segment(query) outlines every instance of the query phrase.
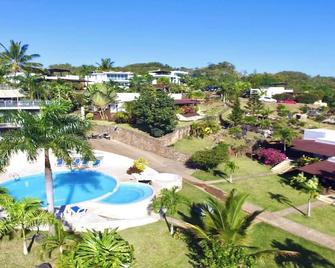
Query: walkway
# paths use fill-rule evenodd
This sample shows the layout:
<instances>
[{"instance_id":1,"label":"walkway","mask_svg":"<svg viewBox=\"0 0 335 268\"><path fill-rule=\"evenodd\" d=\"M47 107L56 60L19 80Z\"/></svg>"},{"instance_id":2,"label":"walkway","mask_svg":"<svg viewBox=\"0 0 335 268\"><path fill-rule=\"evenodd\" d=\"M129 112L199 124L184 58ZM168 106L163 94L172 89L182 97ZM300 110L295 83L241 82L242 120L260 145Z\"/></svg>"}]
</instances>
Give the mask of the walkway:
<instances>
[{"instance_id":1,"label":"walkway","mask_svg":"<svg viewBox=\"0 0 335 268\"><path fill-rule=\"evenodd\" d=\"M203 181L191 176L194 170L185 167L183 163L162 157L150 152L146 151L112 140L102 140L92 140L91 143L95 149L121 154L134 159L141 157L143 157L150 162L150 166L160 172L169 172L178 174L199 188L221 199L227 194L213 185L208 185ZM261 221L300 237L314 242L322 246L335 250L335 237L330 235L325 234L316 230L282 217L280 214L266 211L258 216L256 220ZM246 203L242 209L248 213L252 213L258 210L262 210L262 208L250 203Z\"/></svg>"}]
</instances>

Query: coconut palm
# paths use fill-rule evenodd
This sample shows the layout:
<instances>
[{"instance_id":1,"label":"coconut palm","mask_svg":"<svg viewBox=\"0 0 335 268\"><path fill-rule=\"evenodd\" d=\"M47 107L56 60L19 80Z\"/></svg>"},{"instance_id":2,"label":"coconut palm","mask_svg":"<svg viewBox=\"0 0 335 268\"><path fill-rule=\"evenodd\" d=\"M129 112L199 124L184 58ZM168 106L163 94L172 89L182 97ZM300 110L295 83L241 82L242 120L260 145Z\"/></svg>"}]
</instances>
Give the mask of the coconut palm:
<instances>
[{"instance_id":1,"label":"coconut palm","mask_svg":"<svg viewBox=\"0 0 335 268\"><path fill-rule=\"evenodd\" d=\"M16 79L20 88L22 89L28 99L33 100L37 100L35 99L41 100L45 100L48 98L49 94L49 90L48 86L45 81L42 81L42 78L36 75L32 75L28 73L24 76L17 76Z\"/></svg>"},{"instance_id":2,"label":"coconut palm","mask_svg":"<svg viewBox=\"0 0 335 268\"><path fill-rule=\"evenodd\" d=\"M74 253L74 259L76 263L76 267L86 267L115 268L129 267L133 263L134 259L134 250L132 245L131 245L118 234L116 229L110 230L106 229L102 232L98 231L89 231L83 234L82 235L82 241L78 245Z\"/></svg>"},{"instance_id":3,"label":"coconut palm","mask_svg":"<svg viewBox=\"0 0 335 268\"><path fill-rule=\"evenodd\" d=\"M287 146L292 144L294 138L297 137L298 134L291 128L285 127L279 127L279 128L275 130L274 135L276 138L280 139L283 144L283 148L284 152L286 152Z\"/></svg>"},{"instance_id":4,"label":"coconut palm","mask_svg":"<svg viewBox=\"0 0 335 268\"><path fill-rule=\"evenodd\" d=\"M53 251L58 250L60 255L62 255L63 254L65 250L73 249L76 244L77 237L70 233L64 230L62 223L60 221L56 220L54 224L54 230L55 230L54 234L49 234L43 239L42 244L42 249L43 253L47 253L50 258Z\"/></svg>"},{"instance_id":5,"label":"coconut palm","mask_svg":"<svg viewBox=\"0 0 335 268\"><path fill-rule=\"evenodd\" d=\"M98 69L101 71L107 71L111 70L114 64L114 62L110 59L112 58L101 58L100 63L95 63L98 65Z\"/></svg>"},{"instance_id":6,"label":"coconut palm","mask_svg":"<svg viewBox=\"0 0 335 268\"><path fill-rule=\"evenodd\" d=\"M40 55L38 54L27 54L27 52L29 45L27 44L23 44L23 46L21 42L18 42L11 40L8 49L4 44L0 43L0 45L4 50L0 55L0 62L10 70L10 72L15 73L25 70L25 71L30 70L33 68L40 68L42 65L38 63L33 62L34 59L40 57Z\"/></svg>"},{"instance_id":7,"label":"coconut palm","mask_svg":"<svg viewBox=\"0 0 335 268\"><path fill-rule=\"evenodd\" d=\"M163 217L164 217L166 222L167 222L166 216L175 216L178 210L178 207L183 204L188 203L188 201L185 197L178 193L178 187L173 187L171 190L167 189L163 189L158 197L154 199L153 203L153 207L154 211L162 213ZM174 226L172 222L169 224L170 234L173 235L174 233Z\"/></svg>"},{"instance_id":8,"label":"coconut palm","mask_svg":"<svg viewBox=\"0 0 335 268\"><path fill-rule=\"evenodd\" d=\"M199 238L209 240L214 239L225 243L242 244L247 235L247 233L254 220L262 211L257 211L247 216L241 209L249 194L239 193L234 189L233 189L224 203L212 198L209 198L207 203L203 208L202 224L198 226L194 225L190 225L191 228Z\"/></svg>"},{"instance_id":9,"label":"coconut palm","mask_svg":"<svg viewBox=\"0 0 335 268\"><path fill-rule=\"evenodd\" d=\"M41 225L45 225L53 221L54 219L53 215L41 209L41 201L37 199L30 198L26 198L18 201L8 195L6 198L0 198L0 206L3 207L6 213L6 217L0 220L0 228L3 228L1 233L10 232L17 228L20 230L23 243L23 254L26 255L28 254L27 240L26 233L33 228L37 228Z\"/></svg>"},{"instance_id":10,"label":"coconut palm","mask_svg":"<svg viewBox=\"0 0 335 268\"><path fill-rule=\"evenodd\" d=\"M43 106L39 114L34 114L24 111L19 111L11 114L8 121L18 126L19 128L10 130L3 134L0 144L0 168L3 170L8 164L11 157L14 153L21 152L26 153L28 161L33 161L37 159L38 155L42 152L44 153L45 181L47 204L48 211L54 213L54 202L53 181L52 170L50 160L50 153L53 152L57 158L62 159L71 165L71 150L81 154L86 159L95 159L89 144L85 138L85 134L89 127L88 122L81 120L76 116L68 113L68 108L64 105L60 103L51 103L47 106Z\"/></svg>"},{"instance_id":11,"label":"coconut palm","mask_svg":"<svg viewBox=\"0 0 335 268\"><path fill-rule=\"evenodd\" d=\"M233 173L239 168L235 162L233 161L229 161L225 163L224 171L229 175L229 182L232 183L233 181Z\"/></svg>"},{"instance_id":12,"label":"coconut palm","mask_svg":"<svg viewBox=\"0 0 335 268\"><path fill-rule=\"evenodd\" d=\"M101 119L107 119L106 115L106 111L110 103L114 102L116 98L116 94L113 87L110 87L105 84L96 84L92 85L88 85L86 95L92 103L98 110L100 114Z\"/></svg>"}]
</instances>

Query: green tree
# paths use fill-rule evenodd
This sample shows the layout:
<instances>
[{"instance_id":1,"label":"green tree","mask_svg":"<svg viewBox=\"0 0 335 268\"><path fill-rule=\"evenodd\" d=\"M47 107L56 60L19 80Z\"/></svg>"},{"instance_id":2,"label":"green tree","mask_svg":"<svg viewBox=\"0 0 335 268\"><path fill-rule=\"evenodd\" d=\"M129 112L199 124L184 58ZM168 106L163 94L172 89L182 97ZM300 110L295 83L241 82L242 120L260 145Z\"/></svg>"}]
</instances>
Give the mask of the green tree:
<instances>
[{"instance_id":1,"label":"green tree","mask_svg":"<svg viewBox=\"0 0 335 268\"><path fill-rule=\"evenodd\" d=\"M131 245L118 234L116 229L110 230L106 229L102 232L98 231L88 231L82 234L82 240L75 249L74 254L75 267L78 268L90 267L109 268L118 268L129 267L133 264L134 260L134 250L132 245Z\"/></svg>"},{"instance_id":2,"label":"green tree","mask_svg":"<svg viewBox=\"0 0 335 268\"><path fill-rule=\"evenodd\" d=\"M22 43L11 40L10 39L10 44L8 48L3 44L1 42L0 45L4 51L0 53L0 63L7 67L12 73L16 73L24 70L25 71L31 71L32 68L38 68L42 67L42 65L38 63L33 62L34 59L39 57L41 55L37 54L27 54L27 52L29 45L27 44L22 45Z\"/></svg>"},{"instance_id":3,"label":"green tree","mask_svg":"<svg viewBox=\"0 0 335 268\"><path fill-rule=\"evenodd\" d=\"M114 88L105 84L92 84L94 85L89 85L87 88L86 95L91 103L98 109L101 119L107 119L106 111L110 103L115 102L117 96Z\"/></svg>"},{"instance_id":4,"label":"green tree","mask_svg":"<svg viewBox=\"0 0 335 268\"><path fill-rule=\"evenodd\" d=\"M158 137L162 136L167 133L172 132L175 128L177 123L176 118L176 110L174 100L165 93L166 92L152 90L148 89L143 92L138 99L134 101L133 115L136 120L137 125L149 133L153 136Z\"/></svg>"},{"instance_id":5,"label":"green tree","mask_svg":"<svg viewBox=\"0 0 335 268\"><path fill-rule=\"evenodd\" d=\"M167 189L163 189L158 197L155 198L153 202L153 207L154 211L162 213L163 216L166 222L168 223L166 216L171 216L171 217L175 216L178 211L178 207L188 202L185 198L185 197L178 193L178 187L173 187L171 190ZM172 222L169 224L170 234L173 235L174 233L174 226Z\"/></svg>"},{"instance_id":6,"label":"green tree","mask_svg":"<svg viewBox=\"0 0 335 268\"><path fill-rule=\"evenodd\" d=\"M233 105L231 114L229 115L229 119L232 121L234 126L236 126L240 125L243 119L243 113L244 113L241 107L239 97L236 97Z\"/></svg>"},{"instance_id":7,"label":"green tree","mask_svg":"<svg viewBox=\"0 0 335 268\"><path fill-rule=\"evenodd\" d=\"M232 183L233 181L233 175L238 169L239 168L237 164L233 161L227 161L224 168L225 172L229 175L229 182Z\"/></svg>"},{"instance_id":8,"label":"green tree","mask_svg":"<svg viewBox=\"0 0 335 268\"><path fill-rule=\"evenodd\" d=\"M308 199L307 216L310 217L311 215L311 201L319 196L320 193L319 180L316 176L311 177L313 178L308 179L303 173L299 173L299 174L293 177L292 178L290 182L291 184L296 186L303 192L308 194Z\"/></svg>"},{"instance_id":9,"label":"green tree","mask_svg":"<svg viewBox=\"0 0 335 268\"><path fill-rule=\"evenodd\" d=\"M50 94L48 86L46 84L47 82L41 80L41 77L37 75L32 75L28 73L29 74L27 74L23 76L17 76L16 79L20 88L22 89L28 99L33 100L37 100L35 99L42 100L46 100Z\"/></svg>"},{"instance_id":10,"label":"green tree","mask_svg":"<svg viewBox=\"0 0 335 268\"><path fill-rule=\"evenodd\" d=\"M264 109L264 104L259 100L259 96L258 94L255 94L251 95L245 107L246 110L253 116L260 114L263 109Z\"/></svg>"},{"instance_id":11,"label":"green tree","mask_svg":"<svg viewBox=\"0 0 335 268\"><path fill-rule=\"evenodd\" d=\"M148 75L134 75L134 76L130 81L130 90L133 92L139 92L139 93L151 86L153 78L152 76Z\"/></svg>"},{"instance_id":12,"label":"green tree","mask_svg":"<svg viewBox=\"0 0 335 268\"><path fill-rule=\"evenodd\" d=\"M19 201L16 200L9 195L0 197L0 205L6 212L7 217L0 219L0 233L4 234L9 232L14 231L14 228L19 228L21 235L23 243L23 254L28 255L27 239L26 235L28 230L32 230L32 228L37 228L41 225L47 224L53 221L54 219L53 215L41 209L41 201L37 199L29 198L25 198Z\"/></svg>"},{"instance_id":13,"label":"green tree","mask_svg":"<svg viewBox=\"0 0 335 268\"><path fill-rule=\"evenodd\" d=\"M98 70L103 71L109 71L113 68L114 62L110 59L112 58L102 58L100 61L100 63L96 63L98 66Z\"/></svg>"},{"instance_id":14,"label":"green tree","mask_svg":"<svg viewBox=\"0 0 335 268\"><path fill-rule=\"evenodd\" d=\"M80 119L78 117L68 113L68 108L59 103L52 103L42 108L40 114L34 114L24 111L19 111L10 115L9 122L19 126L21 128L10 130L3 134L0 144L0 166L2 170L7 166L12 155L18 152L22 152L26 153L28 161L32 161L36 160L42 149L44 153L45 179L46 194L47 200L47 208L50 213L54 213L54 195L52 170L50 160L50 153L53 152L57 158L63 159L69 164L71 164L71 151L74 151L82 155L84 159L95 159L89 144L85 138L85 134L89 130L90 126L87 122Z\"/></svg>"},{"instance_id":15,"label":"green tree","mask_svg":"<svg viewBox=\"0 0 335 268\"><path fill-rule=\"evenodd\" d=\"M274 130L274 137L278 138L283 144L283 148L284 152L286 152L287 146L292 144L293 140L297 137L298 134L291 128L287 127L280 127Z\"/></svg>"},{"instance_id":16,"label":"green tree","mask_svg":"<svg viewBox=\"0 0 335 268\"><path fill-rule=\"evenodd\" d=\"M54 225L54 230L55 230L54 234L47 234L45 238L43 239L42 244L42 252L47 254L50 258L53 251L58 250L60 255L63 255L64 251L70 250L73 249L77 242L77 237L74 235L64 230L63 226L61 222L57 220L55 220Z\"/></svg>"}]
</instances>

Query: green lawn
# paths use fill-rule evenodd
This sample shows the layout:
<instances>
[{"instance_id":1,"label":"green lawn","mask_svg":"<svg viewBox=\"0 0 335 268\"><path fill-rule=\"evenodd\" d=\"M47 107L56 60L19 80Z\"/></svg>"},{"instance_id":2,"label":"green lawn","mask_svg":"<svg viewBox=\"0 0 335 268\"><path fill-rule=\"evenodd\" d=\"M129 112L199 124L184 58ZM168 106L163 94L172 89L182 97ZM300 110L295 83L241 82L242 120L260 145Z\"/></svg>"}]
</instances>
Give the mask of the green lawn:
<instances>
[{"instance_id":1,"label":"green lawn","mask_svg":"<svg viewBox=\"0 0 335 268\"><path fill-rule=\"evenodd\" d=\"M308 195L300 192L285 184L281 182L281 177L274 175L270 176L260 177L259 178L255 177L251 179L246 179L237 181L231 184L227 182L219 183L215 185L226 191L230 191L231 189L235 188L240 191L250 194L248 201L255 204L260 206L270 211L275 211L280 210L286 208L290 206L289 204L296 206L301 205L307 203Z\"/></svg>"},{"instance_id":2,"label":"green lawn","mask_svg":"<svg viewBox=\"0 0 335 268\"><path fill-rule=\"evenodd\" d=\"M251 160L250 158L246 157L232 157L231 160L235 162L239 168L238 169L233 175L233 179L235 176L238 180L238 177L256 177L257 175L271 173L271 171L269 167L261 164L259 162ZM225 177L224 164L220 164L216 170L212 171L205 171L199 170L193 173L193 176L199 179L207 181L210 180L216 180L221 179Z\"/></svg>"},{"instance_id":3,"label":"green lawn","mask_svg":"<svg viewBox=\"0 0 335 268\"><path fill-rule=\"evenodd\" d=\"M278 249L295 251L301 253L295 259L294 265L288 264L281 266L278 264L284 264L277 259L278 263L275 262L273 257L267 257L262 260L263 261L256 266L259 267L265 268L280 267L291 267L314 268L320 267L327 268L335 268L335 255L334 251L322 247L304 239L290 234L279 229L263 223L260 223L255 225L251 234L250 245L256 246L260 249Z\"/></svg>"},{"instance_id":4,"label":"green lawn","mask_svg":"<svg viewBox=\"0 0 335 268\"><path fill-rule=\"evenodd\" d=\"M307 217L299 213L300 214L291 214L287 216L287 218L307 226L318 230L325 233L335 236L335 227L334 223L335 215L335 207L330 205L326 205L328 206L313 208L312 211L312 215L311 217Z\"/></svg>"},{"instance_id":5,"label":"green lawn","mask_svg":"<svg viewBox=\"0 0 335 268\"><path fill-rule=\"evenodd\" d=\"M214 146L214 142L213 137L209 136L202 139L200 138L185 138L178 141L173 145L173 148L177 151L184 153L192 154L200 150L209 149L213 147Z\"/></svg>"}]
</instances>

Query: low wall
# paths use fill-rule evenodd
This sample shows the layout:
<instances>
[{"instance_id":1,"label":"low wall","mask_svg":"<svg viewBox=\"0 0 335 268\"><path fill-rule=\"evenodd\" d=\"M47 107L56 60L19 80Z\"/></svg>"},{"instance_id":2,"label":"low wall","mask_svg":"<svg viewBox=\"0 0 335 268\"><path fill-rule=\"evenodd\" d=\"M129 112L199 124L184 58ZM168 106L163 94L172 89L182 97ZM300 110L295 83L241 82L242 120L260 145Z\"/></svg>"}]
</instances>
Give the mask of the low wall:
<instances>
[{"instance_id":1,"label":"low wall","mask_svg":"<svg viewBox=\"0 0 335 268\"><path fill-rule=\"evenodd\" d=\"M135 131L129 129L125 129L117 126L95 126L96 131L100 133L108 133L112 139L116 140L143 150L153 152L161 156L183 162L189 159L189 155L184 154L176 151L172 148L168 146L183 138L188 136L190 131L190 126L176 129L173 133L170 133L160 138L156 138L152 137L148 134Z\"/></svg>"}]
</instances>

